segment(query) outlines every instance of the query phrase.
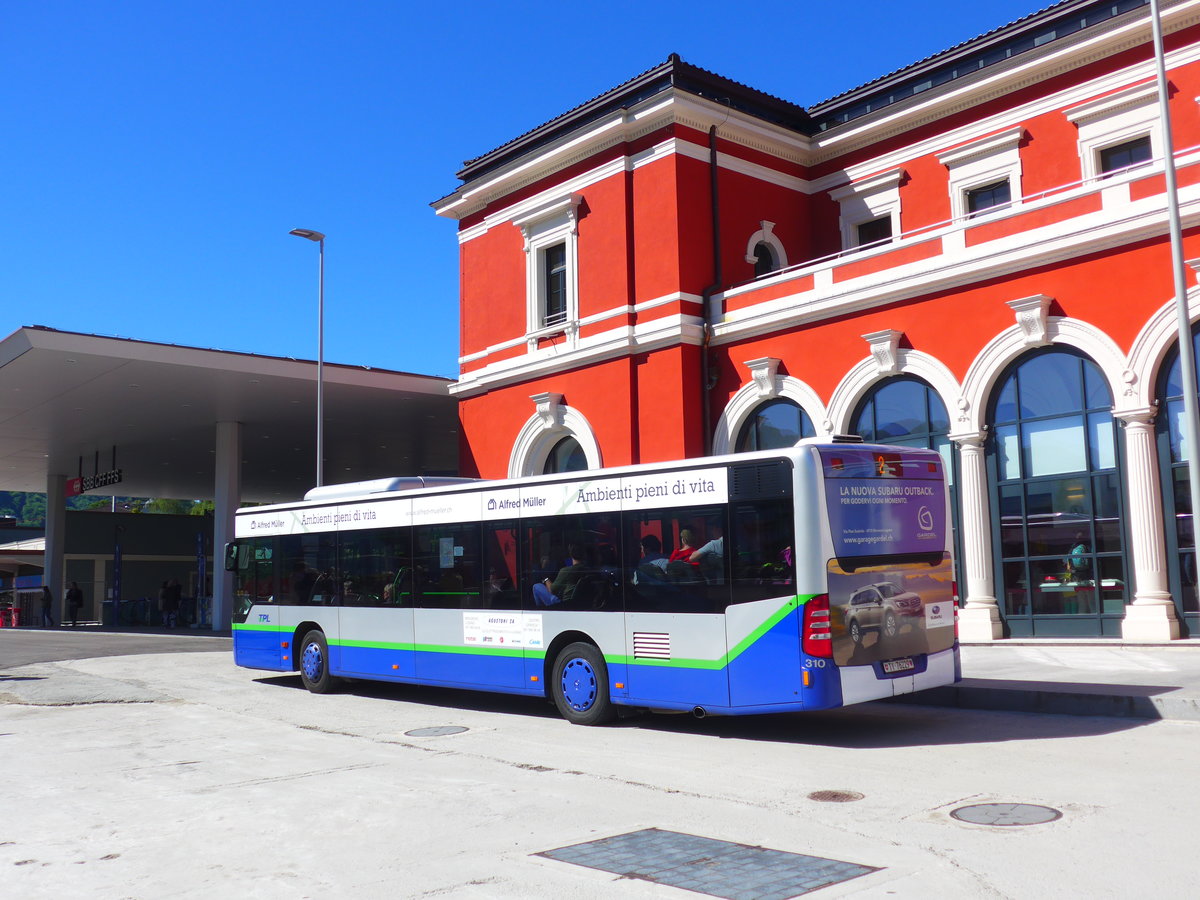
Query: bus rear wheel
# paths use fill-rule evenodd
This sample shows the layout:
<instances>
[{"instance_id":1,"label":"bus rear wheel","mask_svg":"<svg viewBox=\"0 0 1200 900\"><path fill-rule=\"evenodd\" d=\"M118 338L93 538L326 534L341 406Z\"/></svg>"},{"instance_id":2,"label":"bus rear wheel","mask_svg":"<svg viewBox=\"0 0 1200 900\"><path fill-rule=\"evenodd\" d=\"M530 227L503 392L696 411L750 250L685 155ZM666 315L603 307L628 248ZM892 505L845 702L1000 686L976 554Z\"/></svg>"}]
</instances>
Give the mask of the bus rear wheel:
<instances>
[{"instance_id":1,"label":"bus rear wheel","mask_svg":"<svg viewBox=\"0 0 1200 900\"><path fill-rule=\"evenodd\" d=\"M299 667L303 684L311 692L321 694L329 693L333 690L335 682L329 671L329 654L327 641L322 631L314 630L307 633L300 644Z\"/></svg>"},{"instance_id":2,"label":"bus rear wheel","mask_svg":"<svg viewBox=\"0 0 1200 900\"><path fill-rule=\"evenodd\" d=\"M609 696L607 668L602 655L594 645L580 642L567 645L556 657L551 682L551 690L556 707L561 715L572 724L583 725L600 725L612 720L616 713Z\"/></svg>"}]
</instances>

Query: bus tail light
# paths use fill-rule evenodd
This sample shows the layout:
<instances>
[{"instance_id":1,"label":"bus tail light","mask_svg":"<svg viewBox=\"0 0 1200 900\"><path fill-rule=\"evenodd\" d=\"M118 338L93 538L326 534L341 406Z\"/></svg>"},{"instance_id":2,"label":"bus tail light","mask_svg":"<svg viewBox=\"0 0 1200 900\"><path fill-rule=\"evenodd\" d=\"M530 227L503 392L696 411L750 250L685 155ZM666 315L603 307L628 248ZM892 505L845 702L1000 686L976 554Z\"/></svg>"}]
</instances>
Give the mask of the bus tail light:
<instances>
[{"instance_id":1,"label":"bus tail light","mask_svg":"<svg viewBox=\"0 0 1200 900\"><path fill-rule=\"evenodd\" d=\"M804 606L802 637L802 650L810 656L832 658L832 635L829 598L827 594L812 597Z\"/></svg>"}]
</instances>

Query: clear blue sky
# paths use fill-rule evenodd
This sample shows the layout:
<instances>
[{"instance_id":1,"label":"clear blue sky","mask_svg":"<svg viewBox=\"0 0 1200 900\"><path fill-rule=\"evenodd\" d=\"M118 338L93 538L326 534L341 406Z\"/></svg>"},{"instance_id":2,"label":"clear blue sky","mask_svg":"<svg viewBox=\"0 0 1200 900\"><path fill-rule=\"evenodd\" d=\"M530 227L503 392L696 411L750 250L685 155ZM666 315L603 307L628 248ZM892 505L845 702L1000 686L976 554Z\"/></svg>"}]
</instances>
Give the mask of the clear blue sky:
<instances>
[{"instance_id":1,"label":"clear blue sky","mask_svg":"<svg viewBox=\"0 0 1200 900\"><path fill-rule=\"evenodd\" d=\"M295 226L324 231L326 242L326 360L453 377L457 371L457 250L453 221L435 217L428 203L453 191L461 162L487 151L678 53L687 61L802 105L810 105L1037 10L1036 0L862 0L844 5L806 0L756 2L433 3L240 0L233 2L6 0L0 22L1 203L7 226L0 248L0 338L24 324L312 360L316 354L316 246L286 233Z\"/></svg>"}]
</instances>

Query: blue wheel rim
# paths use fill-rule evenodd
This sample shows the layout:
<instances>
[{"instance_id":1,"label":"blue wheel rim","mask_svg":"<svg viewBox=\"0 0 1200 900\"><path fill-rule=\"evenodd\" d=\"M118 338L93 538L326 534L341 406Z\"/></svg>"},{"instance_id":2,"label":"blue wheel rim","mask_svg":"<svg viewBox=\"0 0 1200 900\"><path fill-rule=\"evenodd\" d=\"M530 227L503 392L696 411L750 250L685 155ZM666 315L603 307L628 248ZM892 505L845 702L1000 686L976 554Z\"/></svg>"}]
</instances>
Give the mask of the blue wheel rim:
<instances>
[{"instance_id":1,"label":"blue wheel rim","mask_svg":"<svg viewBox=\"0 0 1200 900\"><path fill-rule=\"evenodd\" d=\"M314 641L305 646L302 656L302 670L307 679L312 682L319 681L324 671L324 660L320 645Z\"/></svg>"},{"instance_id":2,"label":"blue wheel rim","mask_svg":"<svg viewBox=\"0 0 1200 900\"><path fill-rule=\"evenodd\" d=\"M576 712L587 712L597 700L598 685L595 671L587 660L576 657L568 661L563 670L561 686L562 696L569 707Z\"/></svg>"}]
</instances>

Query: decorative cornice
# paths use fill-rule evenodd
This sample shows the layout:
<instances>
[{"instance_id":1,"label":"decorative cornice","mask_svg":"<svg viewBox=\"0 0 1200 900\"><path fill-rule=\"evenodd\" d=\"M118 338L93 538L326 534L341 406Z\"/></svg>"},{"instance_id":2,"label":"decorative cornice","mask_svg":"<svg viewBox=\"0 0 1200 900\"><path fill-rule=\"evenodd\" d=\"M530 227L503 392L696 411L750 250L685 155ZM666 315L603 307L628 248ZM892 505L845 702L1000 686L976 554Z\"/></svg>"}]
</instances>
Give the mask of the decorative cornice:
<instances>
[{"instance_id":1,"label":"decorative cornice","mask_svg":"<svg viewBox=\"0 0 1200 900\"><path fill-rule=\"evenodd\" d=\"M1024 126L1016 126L995 134L984 137L936 154L938 162L948 167L955 166L973 158L1015 148L1025 136Z\"/></svg>"}]
</instances>

